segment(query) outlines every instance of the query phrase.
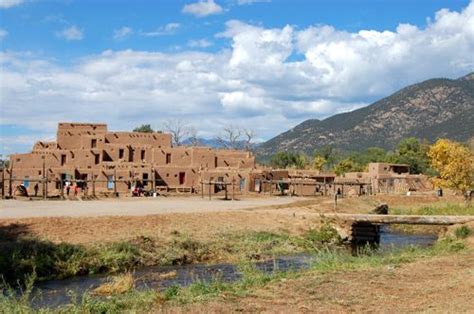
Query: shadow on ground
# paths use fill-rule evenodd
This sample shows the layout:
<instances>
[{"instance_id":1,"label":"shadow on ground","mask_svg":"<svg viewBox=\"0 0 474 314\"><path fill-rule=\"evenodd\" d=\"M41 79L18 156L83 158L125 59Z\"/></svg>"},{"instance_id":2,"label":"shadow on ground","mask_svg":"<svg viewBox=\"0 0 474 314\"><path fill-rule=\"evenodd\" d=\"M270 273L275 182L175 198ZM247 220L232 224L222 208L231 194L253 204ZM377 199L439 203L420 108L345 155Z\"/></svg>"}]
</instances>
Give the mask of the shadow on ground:
<instances>
[{"instance_id":1,"label":"shadow on ground","mask_svg":"<svg viewBox=\"0 0 474 314\"><path fill-rule=\"evenodd\" d=\"M62 263L66 263L71 256L77 253L81 253L80 247L68 244L55 244L49 241L42 240L31 234L26 224L16 224L0 225L0 275L8 284L19 285L23 284L34 272L38 278L47 278L57 274L58 268Z\"/></svg>"}]
</instances>

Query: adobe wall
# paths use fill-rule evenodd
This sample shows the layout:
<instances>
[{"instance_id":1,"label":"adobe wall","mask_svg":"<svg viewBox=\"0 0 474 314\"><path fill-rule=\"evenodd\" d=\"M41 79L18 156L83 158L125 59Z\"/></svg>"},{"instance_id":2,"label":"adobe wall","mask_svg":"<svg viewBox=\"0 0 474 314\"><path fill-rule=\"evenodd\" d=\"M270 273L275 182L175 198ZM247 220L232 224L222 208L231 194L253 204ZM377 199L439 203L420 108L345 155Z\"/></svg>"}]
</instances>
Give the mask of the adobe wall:
<instances>
[{"instance_id":1,"label":"adobe wall","mask_svg":"<svg viewBox=\"0 0 474 314\"><path fill-rule=\"evenodd\" d=\"M71 149L79 149L90 148L90 144L92 139L96 139L99 145L104 143L105 138L104 138L107 131L107 124L98 124L76 123L59 123L57 133L57 144L59 148L64 150Z\"/></svg>"},{"instance_id":2,"label":"adobe wall","mask_svg":"<svg viewBox=\"0 0 474 314\"><path fill-rule=\"evenodd\" d=\"M105 135L106 143L111 144L119 144L128 145L132 144L141 145L150 145L156 147L172 147L172 139L170 134L161 133L157 133L127 132L110 132Z\"/></svg>"}]
</instances>

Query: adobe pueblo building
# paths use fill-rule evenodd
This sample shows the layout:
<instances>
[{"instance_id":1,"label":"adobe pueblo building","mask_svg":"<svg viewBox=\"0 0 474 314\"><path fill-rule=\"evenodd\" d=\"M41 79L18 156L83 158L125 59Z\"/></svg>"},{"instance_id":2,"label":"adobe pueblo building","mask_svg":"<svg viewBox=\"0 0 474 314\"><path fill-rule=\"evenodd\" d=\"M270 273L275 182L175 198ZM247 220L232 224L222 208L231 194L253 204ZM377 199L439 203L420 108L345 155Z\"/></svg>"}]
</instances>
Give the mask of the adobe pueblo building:
<instances>
[{"instance_id":1,"label":"adobe pueblo building","mask_svg":"<svg viewBox=\"0 0 474 314\"><path fill-rule=\"evenodd\" d=\"M87 190L91 193L121 193L130 191L135 186L141 186L146 190L171 190L193 192L203 187L203 180L227 183L233 182L237 190L248 190L248 179L250 171L255 168L255 158L252 153L244 151L217 149L205 147L187 147L183 146L173 147L171 135L158 132L151 133L129 132L108 132L106 124L70 123L59 123L56 142L36 142L31 153L11 155L9 171L14 185L23 185L31 196L34 191L34 185L39 184L40 193L45 188L49 195L63 193L64 188L70 184L82 191Z\"/></svg>"},{"instance_id":2,"label":"adobe pueblo building","mask_svg":"<svg viewBox=\"0 0 474 314\"><path fill-rule=\"evenodd\" d=\"M108 132L106 124L74 123L59 123L56 142L38 142L34 145L31 153L11 155L9 168L2 172L2 197L20 195L63 196L71 192L80 196L130 195L137 191L137 187L148 193L199 193L203 196L213 194L238 195L250 193L272 195L320 196L337 194L342 196L387 193L405 193L409 191L426 191L432 189L425 175L410 175L408 165L380 163L370 163L368 172L347 173L341 176L312 170L257 168L254 155L250 152L245 151L189 146L173 146L171 135L159 132L150 133L132 132Z\"/></svg>"}]
</instances>

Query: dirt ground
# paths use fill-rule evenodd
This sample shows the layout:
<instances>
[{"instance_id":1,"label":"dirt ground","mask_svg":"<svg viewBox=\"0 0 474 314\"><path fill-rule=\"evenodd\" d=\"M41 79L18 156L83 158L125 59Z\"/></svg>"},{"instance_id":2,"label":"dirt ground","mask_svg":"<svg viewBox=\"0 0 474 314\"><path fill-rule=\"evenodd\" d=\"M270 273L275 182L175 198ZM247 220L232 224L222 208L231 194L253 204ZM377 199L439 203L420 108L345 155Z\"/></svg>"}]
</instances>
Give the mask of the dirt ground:
<instances>
[{"instance_id":1,"label":"dirt ground","mask_svg":"<svg viewBox=\"0 0 474 314\"><path fill-rule=\"evenodd\" d=\"M322 274L309 274L305 277L291 280L285 280L271 284L243 298L231 298L223 296L209 303L167 308L164 312L171 312L182 313L186 312L219 313L235 312L284 313L316 312L325 313L348 313L353 312L376 313L410 313L417 312L440 313L474 313L474 254L471 250L469 254L432 258L403 265L399 267L387 266L382 268Z\"/></svg>"},{"instance_id":2,"label":"dirt ground","mask_svg":"<svg viewBox=\"0 0 474 314\"><path fill-rule=\"evenodd\" d=\"M138 198L127 198L94 200L82 201L76 200L72 201L68 200L35 200L31 201L27 199L17 200L6 200L0 201L0 219L17 218L48 217L87 217L110 216L136 216L155 215L175 213L196 213L243 209L265 206L272 206L292 203L295 199L284 197L259 197L248 198L234 201L224 201L216 197L212 200L195 196L189 197L178 197Z\"/></svg>"},{"instance_id":3,"label":"dirt ground","mask_svg":"<svg viewBox=\"0 0 474 314\"><path fill-rule=\"evenodd\" d=\"M0 219L0 226L18 225L23 232L56 242L83 243L99 243L131 239L141 235L166 238L176 231L203 240L209 239L224 233L232 233L242 231L288 231L292 233L300 233L320 224L320 213L334 212L334 202L332 198L319 197L311 199L289 198L281 198L263 199L259 201L252 200L235 202L246 202L244 207L233 209L228 207L232 202L216 200L204 202L200 199L185 199L188 210L169 210L152 215L130 216L57 217L19 218ZM388 203L390 207L413 207L448 201L446 199L440 200L432 196L391 196L349 198L338 201L337 212L357 213L370 211L373 207L382 202ZM94 211L97 203L91 202L52 201L40 203L42 207L55 206L57 211L61 205L67 213L71 211L71 206L80 203L89 207L88 211ZM126 200L124 205L119 201L100 201L104 211L114 211L119 206L126 206L137 209L136 213L140 212L141 201ZM26 202L22 202L29 208L37 202ZM180 205L180 200L176 198L174 206ZM21 201L14 204L21 210ZM167 201L174 201L171 197ZM74 208L77 212L80 208Z\"/></svg>"},{"instance_id":4,"label":"dirt ground","mask_svg":"<svg viewBox=\"0 0 474 314\"><path fill-rule=\"evenodd\" d=\"M217 313L228 312L269 312L288 313L311 312L337 313L360 312L404 313L408 312L461 313L474 313L474 237L468 240L471 248L467 252L450 256L428 258L396 267L390 266L360 270L329 273L309 273L303 277L272 283L242 298L223 295L206 303L175 307L169 305L156 311L183 313L188 312ZM225 202L216 200L208 203L216 207L211 210L200 210L205 203L196 203L195 209L183 211L170 211L152 215L130 216L58 217L40 217L0 219L0 227L21 226L24 233L59 242L90 244L131 239L141 235L166 238L177 231L201 240L212 239L222 233L232 233L242 231L275 231L284 230L293 233L300 233L320 224L320 213L335 212L333 199L320 197L312 199L289 199L291 203L261 203L243 208L231 209L224 206ZM412 208L436 204L441 205L447 202L462 202L456 198L444 198L440 200L433 196L392 196L345 198L338 202L337 212L352 213L366 213L382 202L387 203L390 208ZM107 211L113 210L116 202L103 202L110 205ZM68 209L71 202L57 202ZM92 203L84 202L93 209ZM141 203L129 203L136 206Z\"/></svg>"}]
</instances>

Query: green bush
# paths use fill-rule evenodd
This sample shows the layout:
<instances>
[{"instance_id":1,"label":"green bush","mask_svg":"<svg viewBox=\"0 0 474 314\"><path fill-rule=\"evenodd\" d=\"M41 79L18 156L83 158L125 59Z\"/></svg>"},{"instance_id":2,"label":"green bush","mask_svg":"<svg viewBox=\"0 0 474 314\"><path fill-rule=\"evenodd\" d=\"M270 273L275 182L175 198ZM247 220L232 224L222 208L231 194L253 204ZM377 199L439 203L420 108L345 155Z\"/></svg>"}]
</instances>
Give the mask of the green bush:
<instances>
[{"instance_id":1,"label":"green bush","mask_svg":"<svg viewBox=\"0 0 474 314\"><path fill-rule=\"evenodd\" d=\"M329 245L334 245L341 244L342 240L336 229L329 225L325 223L319 230L313 229L308 230L304 236L304 239L309 246L315 248L313 247L320 248Z\"/></svg>"},{"instance_id":2,"label":"green bush","mask_svg":"<svg viewBox=\"0 0 474 314\"><path fill-rule=\"evenodd\" d=\"M462 226L457 228L456 228L454 232L456 237L456 238L460 239L464 239L468 237L472 232L472 230L467 226Z\"/></svg>"}]
</instances>

